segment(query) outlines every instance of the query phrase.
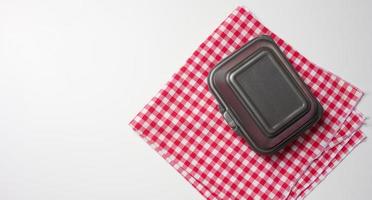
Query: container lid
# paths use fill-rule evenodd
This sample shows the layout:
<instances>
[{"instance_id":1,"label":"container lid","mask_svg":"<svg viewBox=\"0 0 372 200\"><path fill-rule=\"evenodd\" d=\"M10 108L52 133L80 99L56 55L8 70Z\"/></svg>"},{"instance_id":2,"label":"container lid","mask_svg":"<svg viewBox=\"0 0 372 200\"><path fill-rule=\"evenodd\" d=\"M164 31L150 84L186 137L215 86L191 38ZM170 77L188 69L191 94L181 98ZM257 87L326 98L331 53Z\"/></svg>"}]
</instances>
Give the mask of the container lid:
<instances>
[{"instance_id":1,"label":"container lid","mask_svg":"<svg viewBox=\"0 0 372 200\"><path fill-rule=\"evenodd\" d=\"M321 107L317 101L303 82L272 39L267 36L260 36L250 42L217 65L211 72L208 79L209 86L219 103L224 116L229 125L242 135L257 151L264 153L271 153L281 148L293 138L316 122L320 118L322 111Z\"/></svg>"}]
</instances>

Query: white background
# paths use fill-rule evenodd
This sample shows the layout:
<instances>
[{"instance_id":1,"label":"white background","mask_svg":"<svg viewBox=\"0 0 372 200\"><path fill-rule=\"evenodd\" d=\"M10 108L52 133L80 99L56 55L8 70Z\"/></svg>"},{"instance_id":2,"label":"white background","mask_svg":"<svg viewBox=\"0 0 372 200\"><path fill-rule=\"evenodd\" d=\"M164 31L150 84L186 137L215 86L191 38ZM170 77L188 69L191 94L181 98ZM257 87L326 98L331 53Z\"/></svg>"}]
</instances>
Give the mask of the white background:
<instances>
[{"instance_id":1,"label":"white background","mask_svg":"<svg viewBox=\"0 0 372 200\"><path fill-rule=\"evenodd\" d=\"M372 114L372 99L370 95L372 88L372 22L371 1L211 1L125 1L121 0L83 1L72 0L56 1L32 1L0 0L0 200L119 199L158 199L163 200L186 199L204 199L200 194L131 130L127 124L136 114L179 68L193 51L237 5L242 5L251 10L257 18L315 63L337 74L366 91L366 95L358 108L368 116ZM311 195L307 199L370 199L372 184L372 141L363 142ZM366 125L362 128L368 136L372 133L371 125Z\"/></svg>"}]
</instances>

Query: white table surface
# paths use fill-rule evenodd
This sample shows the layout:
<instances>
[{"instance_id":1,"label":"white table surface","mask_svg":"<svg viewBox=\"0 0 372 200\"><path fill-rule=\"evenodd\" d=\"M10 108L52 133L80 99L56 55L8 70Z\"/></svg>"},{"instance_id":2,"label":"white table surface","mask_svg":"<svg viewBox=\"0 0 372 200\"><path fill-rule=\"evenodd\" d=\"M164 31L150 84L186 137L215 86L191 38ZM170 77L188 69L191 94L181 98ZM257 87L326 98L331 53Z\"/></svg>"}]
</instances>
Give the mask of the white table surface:
<instances>
[{"instance_id":1,"label":"white table surface","mask_svg":"<svg viewBox=\"0 0 372 200\"><path fill-rule=\"evenodd\" d=\"M194 50L236 6L242 5L253 11L257 18L292 45L312 61L337 74L364 90L367 94L357 108L368 116L372 115L372 99L370 95L372 88L372 22L372 1L216 1L131 1L115 0L98 1L80 0L50 1L2 0L0 4L0 200L117 199L158 199L163 200L186 199L204 199L200 194L154 151L133 132L127 124L135 115L180 67ZM372 179L372 142L367 140L355 150L309 195L307 199L371 199ZM366 135L372 134L371 124L362 127Z\"/></svg>"}]
</instances>

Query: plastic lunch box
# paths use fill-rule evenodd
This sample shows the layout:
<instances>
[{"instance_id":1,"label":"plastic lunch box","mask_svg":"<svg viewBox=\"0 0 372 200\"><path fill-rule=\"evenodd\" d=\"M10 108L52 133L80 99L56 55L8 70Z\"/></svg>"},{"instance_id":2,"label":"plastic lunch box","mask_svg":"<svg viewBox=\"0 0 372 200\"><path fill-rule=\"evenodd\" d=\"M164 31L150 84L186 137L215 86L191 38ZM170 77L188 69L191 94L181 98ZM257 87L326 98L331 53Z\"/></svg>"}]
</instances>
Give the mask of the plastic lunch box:
<instances>
[{"instance_id":1,"label":"plastic lunch box","mask_svg":"<svg viewBox=\"0 0 372 200\"><path fill-rule=\"evenodd\" d=\"M256 152L263 153L272 153L281 149L318 121L321 117L323 110L319 103L295 71L274 41L268 36L259 36L220 62L210 73L208 77L208 81L209 89L215 97L219 104L220 110L227 123L233 129L247 141Z\"/></svg>"}]
</instances>

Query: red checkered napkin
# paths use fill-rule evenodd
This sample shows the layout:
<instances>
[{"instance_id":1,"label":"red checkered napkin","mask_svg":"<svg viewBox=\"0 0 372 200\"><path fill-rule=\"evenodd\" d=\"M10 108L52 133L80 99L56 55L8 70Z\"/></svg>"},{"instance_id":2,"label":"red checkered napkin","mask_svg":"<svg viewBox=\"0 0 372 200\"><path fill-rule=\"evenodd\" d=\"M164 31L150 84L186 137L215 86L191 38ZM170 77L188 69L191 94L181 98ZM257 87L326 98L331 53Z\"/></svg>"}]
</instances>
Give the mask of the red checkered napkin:
<instances>
[{"instance_id":1,"label":"red checkered napkin","mask_svg":"<svg viewBox=\"0 0 372 200\"><path fill-rule=\"evenodd\" d=\"M302 198L328 174L358 143L364 139L364 135L358 130L364 120L358 112L352 112L363 94L359 89L331 73L324 70L312 63L264 26L249 12L240 6L230 14L222 23L198 48L181 68L166 85L144 108L130 123L133 129L165 159L203 195L208 199L291 199ZM256 154L225 122L218 110L217 103L209 91L207 85L207 75L219 61L233 52L258 35L268 35L272 37L324 108L324 115L318 124L311 129L303 136L274 156L264 156Z\"/></svg>"}]
</instances>

